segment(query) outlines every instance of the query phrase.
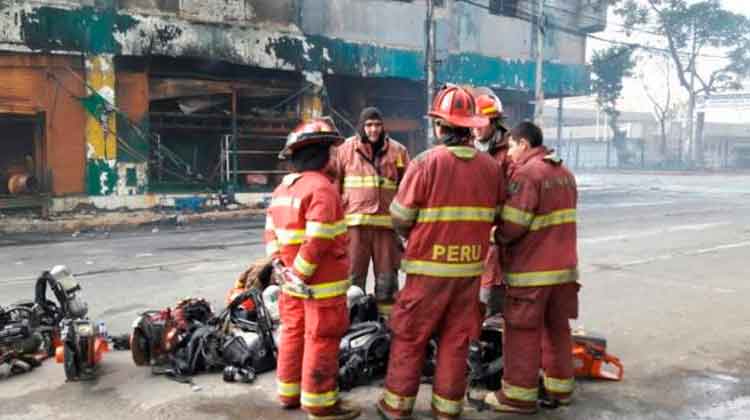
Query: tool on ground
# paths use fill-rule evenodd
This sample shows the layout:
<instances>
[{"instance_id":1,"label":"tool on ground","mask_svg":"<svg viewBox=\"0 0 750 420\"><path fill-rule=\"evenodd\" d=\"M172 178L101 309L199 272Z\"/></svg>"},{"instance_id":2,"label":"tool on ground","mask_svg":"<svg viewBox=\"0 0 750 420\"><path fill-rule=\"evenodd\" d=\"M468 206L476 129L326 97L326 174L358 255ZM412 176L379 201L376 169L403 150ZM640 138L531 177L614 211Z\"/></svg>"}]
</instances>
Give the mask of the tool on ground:
<instances>
[{"instance_id":1,"label":"tool on ground","mask_svg":"<svg viewBox=\"0 0 750 420\"><path fill-rule=\"evenodd\" d=\"M87 317L88 305L82 298L80 285L68 268L59 264L46 273L45 271L37 282L36 289L37 303L46 302L46 288L50 288L60 304L61 311L60 330L60 342L55 350L56 362L63 364L67 381L92 380L95 376L97 367L103 358L103 354L109 351L109 346L106 325L102 322L94 322Z\"/></svg>"},{"instance_id":2,"label":"tool on ground","mask_svg":"<svg viewBox=\"0 0 750 420\"><path fill-rule=\"evenodd\" d=\"M587 377L591 378L618 381L622 380L624 373L623 365L619 359L611 354L607 353L607 342L605 338L595 334L585 334L580 331L576 331L573 336L573 354L575 373L577 377Z\"/></svg>"}]
</instances>

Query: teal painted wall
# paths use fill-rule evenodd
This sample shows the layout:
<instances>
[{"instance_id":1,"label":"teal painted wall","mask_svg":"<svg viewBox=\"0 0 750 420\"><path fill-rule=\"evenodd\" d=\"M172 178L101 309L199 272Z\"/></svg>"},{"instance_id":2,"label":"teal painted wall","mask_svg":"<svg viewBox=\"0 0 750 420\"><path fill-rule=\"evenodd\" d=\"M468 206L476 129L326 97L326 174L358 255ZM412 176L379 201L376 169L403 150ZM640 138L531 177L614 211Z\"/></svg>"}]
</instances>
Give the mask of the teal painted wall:
<instances>
[{"instance_id":1,"label":"teal painted wall","mask_svg":"<svg viewBox=\"0 0 750 420\"><path fill-rule=\"evenodd\" d=\"M147 18L139 15L118 13L112 9L98 9L87 7L70 10L51 7L40 7L22 14L20 30L29 49L36 51L80 51L92 54L104 53L134 55L144 54L198 57L266 68L367 77L389 77L416 80L424 80L424 57L421 51L355 42L318 35L286 34L233 26L197 23L151 16ZM472 53L459 53L446 56L437 70L440 81L493 86L499 88L532 92L534 88L534 62L499 58ZM556 93L562 87L566 95L580 95L588 93L590 81L588 67L581 65L546 63L545 68L545 90Z\"/></svg>"}]
</instances>

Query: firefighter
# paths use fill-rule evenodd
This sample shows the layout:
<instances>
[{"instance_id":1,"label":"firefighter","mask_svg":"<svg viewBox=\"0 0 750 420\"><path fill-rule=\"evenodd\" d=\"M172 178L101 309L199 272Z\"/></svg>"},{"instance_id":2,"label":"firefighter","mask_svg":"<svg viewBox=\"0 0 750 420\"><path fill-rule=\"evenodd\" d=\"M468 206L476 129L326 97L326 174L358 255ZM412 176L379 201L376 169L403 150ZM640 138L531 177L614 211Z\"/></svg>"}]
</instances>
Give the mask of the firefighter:
<instances>
[{"instance_id":1,"label":"firefighter","mask_svg":"<svg viewBox=\"0 0 750 420\"><path fill-rule=\"evenodd\" d=\"M365 290L369 267L372 259L375 278L374 290L379 312L385 315L389 314L398 285L397 271L402 251L402 246L394 231L388 210L409 161L408 149L388 135L385 129L381 112L375 106L362 109L358 126L358 134L347 139L345 143L337 148L336 158L332 167L342 189L343 200L350 241L350 256L352 260L351 275L354 284Z\"/></svg>"},{"instance_id":2,"label":"firefighter","mask_svg":"<svg viewBox=\"0 0 750 420\"><path fill-rule=\"evenodd\" d=\"M574 388L574 372L571 351L572 343L569 319L578 318L578 282L576 232L576 213L577 191L575 178L558 157L543 146L543 137L540 128L529 122L522 122L511 130L509 155L515 166L508 185L509 195L502 212L502 224L494 236L495 240L504 243L509 256L505 274L506 293L504 305L505 328L503 337L504 371L501 391L487 395L485 401L497 411L519 413L533 413L537 410L539 371L543 369L543 384L549 398L562 405L569 405Z\"/></svg>"},{"instance_id":3,"label":"firefighter","mask_svg":"<svg viewBox=\"0 0 750 420\"><path fill-rule=\"evenodd\" d=\"M498 161L503 169L503 175L507 175L510 164L508 154L509 149L507 136L508 130L504 122L503 104L491 89L483 87L474 90L476 111L481 115L490 119L487 125L471 130L474 137L474 148L488 153ZM502 283L502 270L503 250L500 246L493 244L488 251L485 261L485 270L481 278L480 300L486 307L487 316L502 311L503 292Z\"/></svg>"},{"instance_id":4,"label":"firefighter","mask_svg":"<svg viewBox=\"0 0 750 420\"><path fill-rule=\"evenodd\" d=\"M499 216L505 187L500 167L490 156L471 147L471 128L483 126L488 120L474 113L474 99L468 91L458 86L448 85L437 94L429 114L434 120L434 132L439 145L421 154L411 162L390 209L396 230L408 240L401 268L407 275L405 287L399 292L390 320L393 335L384 393L376 406L383 417L390 419L403 419L411 416L418 390L427 343L435 335L438 341L437 363L433 385L432 410L437 419L458 418L461 414L465 390L468 348L471 340L478 338L481 319L479 304L479 290L483 259L488 248L491 228Z\"/></svg>"},{"instance_id":5,"label":"firefighter","mask_svg":"<svg viewBox=\"0 0 750 420\"><path fill-rule=\"evenodd\" d=\"M337 383L339 342L349 327L346 293L350 285L349 276L348 238L340 196L334 183L324 172L330 158L331 146L343 140L332 121L327 118L319 118L301 124L290 133L279 158L290 160L295 172L285 176L274 192L267 214L265 234L267 253L276 258L275 265L284 267L276 275L280 278L282 293L279 299L279 308L283 325L277 363L278 395L283 408L303 408L311 419L341 420L354 418L360 415L360 409L339 399Z\"/></svg>"},{"instance_id":6,"label":"firefighter","mask_svg":"<svg viewBox=\"0 0 750 420\"><path fill-rule=\"evenodd\" d=\"M474 92L477 112L481 115L489 118L489 123L482 127L472 129L472 133L474 137L474 147L481 151L489 153L505 166L507 167L508 140L506 135L509 131L504 122L504 111L502 102L490 88L476 88Z\"/></svg>"}]
</instances>

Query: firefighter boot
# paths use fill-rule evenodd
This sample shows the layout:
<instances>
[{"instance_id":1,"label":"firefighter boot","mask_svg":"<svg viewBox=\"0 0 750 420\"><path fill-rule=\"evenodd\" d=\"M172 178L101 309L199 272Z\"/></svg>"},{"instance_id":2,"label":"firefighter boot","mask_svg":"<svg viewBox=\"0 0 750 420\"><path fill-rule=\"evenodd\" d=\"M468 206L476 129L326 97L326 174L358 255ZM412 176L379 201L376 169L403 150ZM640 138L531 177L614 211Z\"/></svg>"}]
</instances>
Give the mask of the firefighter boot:
<instances>
[{"instance_id":1,"label":"firefighter boot","mask_svg":"<svg viewBox=\"0 0 750 420\"><path fill-rule=\"evenodd\" d=\"M491 392L486 395L484 399L484 403L488 405L492 410L503 413L522 414L535 414L538 410L535 408L524 408L516 407L506 404L505 404L498 400L496 393Z\"/></svg>"},{"instance_id":2,"label":"firefighter boot","mask_svg":"<svg viewBox=\"0 0 750 420\"><path fill-rule=\"evenodd\" d=\"M375 297L377 304L378 312L383 318L387 319L390 315L394 301L394 296L398 290L398 279L397 272L379 273L375 283Z\"/></svg>"},{"instance_id":3,"label":"firefighter boot","mask_svg":"<svg viewBox=\"0 0 750 420\"><path fill-rule=\"evenodd\" d=\"M399 410L392 409L388 407L382 399L374 405L377 411L383 420L412 420L413 418L410 412Z\"/></svg>"},{"instance_id":4,"label":"firefighter boot","mask_svg":"<svg viewBox=\"0 0 750 420\"><path fill-rule=\"evenodd\" d=\"M308 413L308 420L348 420L356 418L361 415L361 409L356 404L343 400L339 400L331 409L324 414L316 414Z\"/></svg>"}]
</instances>

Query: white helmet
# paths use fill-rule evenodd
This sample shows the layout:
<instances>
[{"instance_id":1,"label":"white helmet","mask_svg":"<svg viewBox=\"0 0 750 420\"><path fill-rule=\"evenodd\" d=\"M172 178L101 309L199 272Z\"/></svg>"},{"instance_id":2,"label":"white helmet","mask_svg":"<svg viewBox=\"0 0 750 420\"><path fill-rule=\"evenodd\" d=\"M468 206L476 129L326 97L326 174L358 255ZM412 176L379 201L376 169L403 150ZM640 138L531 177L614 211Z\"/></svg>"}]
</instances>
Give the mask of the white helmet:
<instances>
[{"instance_id":1,"label":"white helmet","mask_svg":"<svg viewBox=\"0 0 750 420\"><path fill-rule=\"evenodd\" d=\"M279 286L275 285L270 285L264 290L262 294L264 305L269 313L269 314L274 322L278 322L280 320L279 303L278 301L281 290Z\"/></svg>"},{"instance_id":2,"label":"white helmet","mask_svg":"<svg viewBox=\"0 0 750 420\"><path fill-rule=\"evenodd\" d=\"M347 308L351 308L354 302L365 295L364 291L359 287L355 285L351 285L347 291Z\"/></svg>"}]
</instances>

